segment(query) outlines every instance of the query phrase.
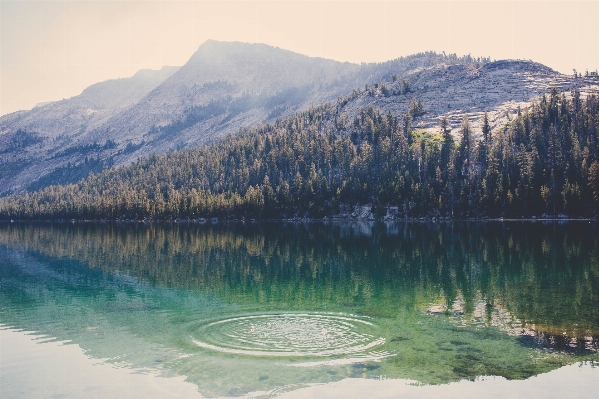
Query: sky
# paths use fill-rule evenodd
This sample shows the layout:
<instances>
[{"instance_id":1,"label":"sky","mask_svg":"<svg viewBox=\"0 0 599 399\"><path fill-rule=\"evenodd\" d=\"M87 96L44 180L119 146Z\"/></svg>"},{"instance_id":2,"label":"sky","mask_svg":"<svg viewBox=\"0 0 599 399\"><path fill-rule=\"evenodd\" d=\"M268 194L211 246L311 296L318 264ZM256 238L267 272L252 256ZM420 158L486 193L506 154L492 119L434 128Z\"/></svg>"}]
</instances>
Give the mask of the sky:
<instances>
[{"instance_id":1,"label":"sky","mask_svg":"<svg viewBox=\"0 0 599 399\"><path fill-rule=\"evenodd\" d=\"M546 65L562 73L572 74L572 69L594 71L599 68L598 33L599 2L595 1L424 1L356 2L336 1L229 1L221 2L199 1L0 1L0 115L31 108L39 103L73 97L90 85L105 80L131 76L140 69L158 69L165 65L183 65L204 41L208 39L268 44L307 55L357 63L383 61L424 51L433 51L505 59L529 59Z\"/></svg>"}]
</instances>

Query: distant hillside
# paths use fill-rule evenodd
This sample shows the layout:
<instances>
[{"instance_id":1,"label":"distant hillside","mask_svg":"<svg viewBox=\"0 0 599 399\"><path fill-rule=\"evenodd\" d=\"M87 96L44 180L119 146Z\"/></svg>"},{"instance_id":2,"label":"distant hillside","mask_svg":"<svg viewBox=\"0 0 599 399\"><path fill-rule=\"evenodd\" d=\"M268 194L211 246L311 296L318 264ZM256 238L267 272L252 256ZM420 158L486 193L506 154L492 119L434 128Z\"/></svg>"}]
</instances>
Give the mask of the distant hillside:
<instances>
[{"instance_id":1,"label":"distant hillside","mask_svg":"<svg viewBox=\"0 0 599 399\"><path fill-rule=\"evenodd\" d=\"M75 164L80 163L78 156L61 157L60 154L77 154L83 147L79 142L86 132L100 126L121 110L136 103L180 68L166 66L159 70L142 70L129 78L110 80L95 84L87 88L79 95L69 99L41 104L29 111L20 111L0 117L0 194L16 190L21 190L41 177L65 167L68 163ZM98 170L103 169L104 161L91 151L82 158L92 158L96 155L96 165ZM79 172L79 178L87 176L89 170ZM48 179L49 183L59 181ZM106 145L106 139L101 144Z\"/></svg>"},{"instance_id":2,"label":"distant hillside","mask_svg":"<svg viewBox=\"0 0 599 399\"><path fill-rule=\"evenodd\" d=\"M166 68L158 72L140 72L131 78L104 82L90 87L79 96L4 116L0 120L0 145L5 145L0 164L0 194L44 187L49 184L75 182L92 171L97 172L108 166L128 164L141 156L164 153L176 149L193 148L245 127L256 126L328 101L336 101L338 97L380 81L389 81L394 74L400 75L418 68L426 68L436 65L471 64L479 62L469 57L447 56L430 52L401 58L383 63L357 65L310 57L265 45L208 41L200 46L198 50L181 69ZM7 144L16 140L25 146L17 147Z\"/></svg>"},{"instance_id":3,"label":"distant hillside","mask_svg":"<svg viewBox=\"0 0 599 399\"><path fill-rule=\"evenodd\" d=\"M163 82L180 68L166 66L159 70L141 70L131 77L127 78L109 80L92 85L87 88L79 95L65 100L43 103L39 104L30 111L20 111L0 117L0 131L4 134L20 130L31 132L36 132L41 135L53 138L61 136L72 136L82 131L86 131L101 123L98 119L104 120L114 114L114 112L134 104Z\"/></svg>"}]
</instances>

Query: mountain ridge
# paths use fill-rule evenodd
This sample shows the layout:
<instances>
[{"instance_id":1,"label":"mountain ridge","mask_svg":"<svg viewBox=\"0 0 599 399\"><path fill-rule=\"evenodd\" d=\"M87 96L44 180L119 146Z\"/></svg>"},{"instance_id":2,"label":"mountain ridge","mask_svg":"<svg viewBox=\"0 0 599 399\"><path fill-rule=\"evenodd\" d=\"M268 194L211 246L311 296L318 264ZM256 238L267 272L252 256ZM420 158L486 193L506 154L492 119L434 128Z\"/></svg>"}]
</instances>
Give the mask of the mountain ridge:
<instances>
[{"instance_id":1,"label":"mountain ridge","mask_svg":"<svg viewBox=\"0 0 599 399\"><path fill-rule=\"evenodd\" d=\"M476 130L483 111L489 111L493 125L498 126L551 86L557 84L565 90L575 85L590 87L593 82L564 76L540 64L516 60L490 62L483 60L428 52L380 63L359 65L306 56L263 44L209 41L202 44L186 64L165 77L134 103L128 105L126 96L110 98L111 102L93 95L96 84L84 90L77 100L89 105L93 99L100 109L69 107L74 98L53 103L28 111L20 111L0 118L0 144L4 150L0 164L0 194L21 191L27 188L40 188L47 184L73 182L89 173L114 165L127 165L140 157L186 148L193 148L248 127L256 126L324 103L352 97L345 109L348 116L355 115L361 107L372 105L397 115L405 113L412 99L418 99L426 111L415 126L426 131L434 130L440 116L447 115L456 127L461 115L471 113ZM25 132L33 138L29 142L15 139L17 132ZM397 94L406 80L411 87L410 92ZM9 146L15 140L25 143L35 143L19 148ZM45 115L49 109L59 110L57 117ZM493 92L486 92L489 85L498 82ZM474 110L473 102L487 105ZM130 80L145 74L140 70ZM382 93L384 86L394 93Z\"/></svg>"}]
</instances>

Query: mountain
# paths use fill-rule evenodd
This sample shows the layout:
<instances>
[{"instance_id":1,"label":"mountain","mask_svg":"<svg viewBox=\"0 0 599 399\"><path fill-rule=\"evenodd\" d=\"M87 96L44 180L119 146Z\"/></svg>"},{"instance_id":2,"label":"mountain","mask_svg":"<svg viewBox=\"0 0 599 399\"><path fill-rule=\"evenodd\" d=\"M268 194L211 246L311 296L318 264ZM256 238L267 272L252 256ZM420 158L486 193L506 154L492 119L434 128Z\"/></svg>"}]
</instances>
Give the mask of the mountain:
<instances>
[{"instance_id":1,"label":"mountain","mask_svg":"<svg viewBox=\"0 0 599 399\"><path fill-rule=\"evenodd\" d=\"M206 41L181 69L137 104L112 118L101 128L89 133L88 143L99 141L103 138L113 140L123 148L130 143L130 147L138 150L120 154L115 157L115 164L125 164L133 161L140 156L166 152L176 149L193 148L228 134L238 132L240 128L256 126L328 101L333 101L359 87L390 78L393 73L402 73L415 68L434 65L448 58L434 53L424 53L379 64L369 64L359 65L306 56L263 44Z\"/></svg>"},{"instance_id":2,"label":"mountain","mask_svg":"<svg viewBox=\"0 0 599 399\"><path fill-rule=\"evenodd\" d=\"M121 110L136 103L177 71L179 67L166 66L159 70L141 70L129 78L109 80L89 86L80 95L64 100L39 104L30 111L21 111L0 117L0 131L4 133L19 130L38 133L48 137L55 138L61 136L72 136L100 125L117 111Z\"/></svg>"},{"instance_id":3,"label":"mountain","mask_svg":"<svg viewBox=\"0 0 599 399\"><path fill-rule=\"evenodd\" d=\"M467 114L463 115L460 126L453 135L446 115L433 133L417 127L428 115L419 100L412 98L406 111L399 116L371 105L348 118L353 103L377 97L377 89L390 96L395 87L378 84L332 104L328 103L255 128L246 129L205 146L142 158L130 165L109 169L73 184L49 187L27 194L16 194L0 198L0 220L97 219L222 219L275 219L304 218L367 219L444 218L594 218L599 214L599 95L592 93L584 96L577 87L566 93L553 88L530 106L517 112L502 126L491 129L488 115L483 116L483 136L478 138ZM397 96L412 95L405 82Z\"/></svg>"},{"instance_id":4,"label":"mountain","mask_svg":"<svg viewBox=\"0 0 599 399\"><path fill-rule=\"evenodd\" d=\"M136 142L143 140L152 142L146 152L163 152L174 148L206 141L219 136L224 132L235 132L241 127L267 121L278 109L282 113L288 108L296 109L308 101L316 105L323 101L333 99L362 82L357 74L360 69L357 65L309 57L261 44L227 43L209 41L204 43L185 65L175 74L134 106L111 119L102 128L91 132L89 141L95 141L103 137L117 141Z\"/></svg>"},{"instance_id":5,"label":"mountain","mask_svg":"<svg viewBox=\"0 0 599 399\"><path fill-rule=\"evenodd\" d=\"M64 166L67 162L76 163L76 159L60 159L59 153L76 153L79 140L88 132L103 124L120 111L136 103L180 68L166 66L159 70L141 70L130 78L116 79L95 84L85 89L80 95L64 100L40 104L29 111L20 111L0 117L0 193L22 189L27 185ZM84 177L88 174L83 170L80 177Z\"/></svg>"},{"instance_id":6,"label":"mountain","mask_svg":"<svg viewBox=\"0 0 599 399\"><path fill-rule=\"evenodd\" d=\"M131 78L105 82L90 86L80 96L4 116L0 120L0 194L41 188L49 184L74 182L106 167L130 164L140 157L200 146L248 127L254 127L329 102L343 101L343 114L350 119L363 108L372 105L401 116L417 99L422 108L416 127L425 131L435 130L440 116L448 115L455 127L464 113L469 114L477 131L479 117L483 111L490 111L492 126L499 126L551 86L568 89L576 84L586 93L594 81L567 77L537 63L521 61L502 61L491 63L487 60L426 52L381 63L360 65L310 57L262 44L206 41L182 68L166 68L158 72L141 71Z\"/></svg>"}]
</instances>

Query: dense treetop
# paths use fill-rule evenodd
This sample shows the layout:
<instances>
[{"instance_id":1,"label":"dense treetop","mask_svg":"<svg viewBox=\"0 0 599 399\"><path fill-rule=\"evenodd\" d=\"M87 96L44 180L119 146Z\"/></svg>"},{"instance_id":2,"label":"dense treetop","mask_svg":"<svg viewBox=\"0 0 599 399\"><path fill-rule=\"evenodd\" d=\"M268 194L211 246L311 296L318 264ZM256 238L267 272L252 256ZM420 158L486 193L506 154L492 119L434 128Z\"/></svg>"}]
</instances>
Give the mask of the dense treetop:
<instances>
[{"instance_id":1,"label":"dense treetop","mask_svg":"<svg viewBox=\"0 0 599 399\"><path fill-rule=\"evenodd\" d=\"M76 184L51 186L34 192L0 198L0 218L7 219L185 218L189 217L256 218L324 217L346 212L353 205L372 204L374 215L383 216L388 207L397 207L398 217L511 217L567 214L571 217L595 216L599 207L599 98L593 94L583 98L576 88L568 95L553 89L498 130L491 131L485 115L481 138L476 138L466 115L455 140L445 119L441 120L438 134L428 134L413 128L413 120L423 112L415 100L403 115L384 114L372 107L361 110L353 120L340 117L341 104L327 104L255 129L245 129L208 146L144 158L129 166L110 169L90 176Z\"/></svg>"}]
</instances>

